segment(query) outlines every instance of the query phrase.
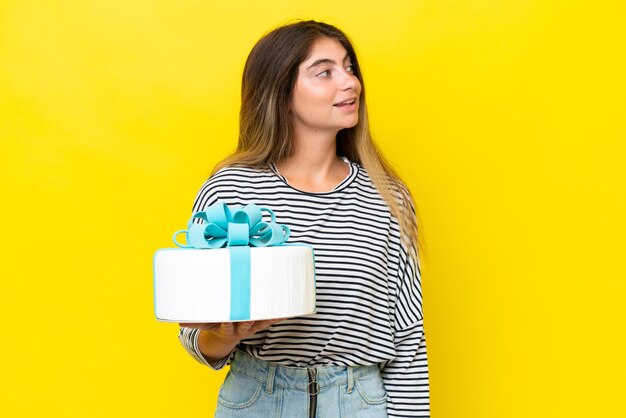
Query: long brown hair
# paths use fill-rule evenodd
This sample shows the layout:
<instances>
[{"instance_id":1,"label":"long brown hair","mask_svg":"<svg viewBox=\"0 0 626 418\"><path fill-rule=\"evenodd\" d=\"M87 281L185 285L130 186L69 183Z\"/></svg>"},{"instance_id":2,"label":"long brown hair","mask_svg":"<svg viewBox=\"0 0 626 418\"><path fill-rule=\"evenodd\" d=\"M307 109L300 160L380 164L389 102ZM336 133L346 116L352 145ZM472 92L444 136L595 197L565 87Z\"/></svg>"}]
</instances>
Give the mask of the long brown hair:
<instances>
[{"instance_id":1,"label":"long brown hair","mask_svg":"<svg viewBox=\"0 0 626 418\"><path fill-rule=\"evenodd\" d=\"M292 94L297 80L299 66L308 56L314 42L322 36L337 40L347 51L355 74L362 86L359 102L359 121L354 127L343 129L337 133L336 150L338 156L344 156L364 167L381 196L387 203L391 212L398 220L402 238L411 256L418 264L424 247L421 230L418 226L418 212L411 203L412 197L409 190L376 146L370 133L363 79L354 49L347 35L334 26L312 20L298 22L284 25L272 30L261 38L252 49L246 61L242 78L239 140L237 150L214 167L212 174L227 166L238 165L255 168L265 168L271 163L278 163L292 155L295 146L291 109Z\"/></svg>"}]
</instances>

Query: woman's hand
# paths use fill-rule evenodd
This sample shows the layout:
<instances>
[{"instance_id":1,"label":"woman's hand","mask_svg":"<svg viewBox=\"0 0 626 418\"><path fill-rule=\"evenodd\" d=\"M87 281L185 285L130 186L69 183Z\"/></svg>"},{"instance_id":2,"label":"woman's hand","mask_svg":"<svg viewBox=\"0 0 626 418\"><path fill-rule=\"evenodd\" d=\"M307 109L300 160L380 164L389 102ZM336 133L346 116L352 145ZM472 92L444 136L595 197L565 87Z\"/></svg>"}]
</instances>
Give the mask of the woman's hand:
<instances>
[{"instance_id":1,"label":"woman's hand","mask_svg":"<svg viewBox=\"0 0 626 418\"><path fill-rule=\"evenodd\" d=\"M281 318L277 319L256 321L231 322L213 323L179 323L180 327L196 328L210 332L214 337L226 342L237 342L259 331L279 322L283 321L288 318Z\"/></svg>"}]
</instances>

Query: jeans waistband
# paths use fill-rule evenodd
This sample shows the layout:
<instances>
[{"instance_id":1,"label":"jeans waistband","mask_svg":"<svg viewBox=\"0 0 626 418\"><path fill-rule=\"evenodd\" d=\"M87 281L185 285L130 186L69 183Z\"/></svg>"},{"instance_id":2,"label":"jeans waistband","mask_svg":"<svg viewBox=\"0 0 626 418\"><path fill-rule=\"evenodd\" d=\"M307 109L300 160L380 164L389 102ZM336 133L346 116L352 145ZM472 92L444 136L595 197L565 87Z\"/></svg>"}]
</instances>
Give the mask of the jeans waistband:
<instances>
[{"instance_id":1,"label":"jeans waistband","mask_svg":"<svg viewBox=\"0 0 626 418\"><path fill-rule=\"evenodd\" d=\"M325 387L347 385L350 392L354 385L354 381L380 375L380 369L377 365L359 366L320 366L300 367L284 366L268 361L258 359L237 348L231 366L231 371L242 374L266 384L266 390L271 393L274 386L292 390L309 391L309 376L308 369L315 368L317 372L317 379L319 390L323 390Z\"/></svg>"}]
</instances>

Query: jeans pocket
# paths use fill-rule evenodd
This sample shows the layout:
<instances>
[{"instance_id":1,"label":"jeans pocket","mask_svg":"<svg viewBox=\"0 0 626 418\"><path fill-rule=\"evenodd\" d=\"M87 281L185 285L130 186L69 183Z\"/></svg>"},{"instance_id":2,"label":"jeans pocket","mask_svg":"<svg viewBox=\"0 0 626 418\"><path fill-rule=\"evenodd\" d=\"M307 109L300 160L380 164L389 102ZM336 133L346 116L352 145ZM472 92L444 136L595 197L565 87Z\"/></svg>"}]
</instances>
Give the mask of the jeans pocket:
<instances>
[{"instance_id":1,"label":"jeans pocket","mask_svg":"<svg viewBox=\"0 0 626 418\"><path fill-rule=\"evenodd\" d=\"M230 370L223 384L220 389L218 396L218 402L223 406L233 409L243 409L252 406L258 399L262 389L262 383L245 375L234 372Z\"/></svg>"},{"instance_id":2,"label":"jeans pocket","mask_svg":"<svg viewBox=\"0 0 626 418\"><path fill-rule=\"evenodd\" d=\"M374 377L371 377L364 379L355 380L355 387L361 398L369 405L376 405L385 403L387 400L387 394L382 379L378 376Z\"/></svg>"}]
</instances>

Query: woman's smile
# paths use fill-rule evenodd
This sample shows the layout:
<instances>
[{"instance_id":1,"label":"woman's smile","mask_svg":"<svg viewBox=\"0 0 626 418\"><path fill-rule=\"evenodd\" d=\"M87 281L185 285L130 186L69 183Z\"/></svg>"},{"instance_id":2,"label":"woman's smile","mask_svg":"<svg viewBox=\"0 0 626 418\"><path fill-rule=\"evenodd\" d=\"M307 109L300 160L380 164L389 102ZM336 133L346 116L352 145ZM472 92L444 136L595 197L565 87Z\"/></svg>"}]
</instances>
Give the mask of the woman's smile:
<instances>
[{"instance_id":1,"label":"woman's smile","mask_svg":"<svg viewBox=\"0 0 626 418\"><path fill-rule=\"evenodd\" d=\"M352 100L333 105L335 107L339 109L340 111L345 112L352 112L358 109L357 99L352 99Z\"/></svg>"}]
</instances>

